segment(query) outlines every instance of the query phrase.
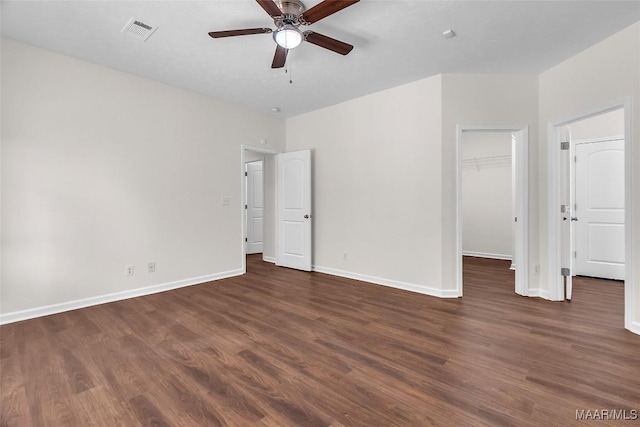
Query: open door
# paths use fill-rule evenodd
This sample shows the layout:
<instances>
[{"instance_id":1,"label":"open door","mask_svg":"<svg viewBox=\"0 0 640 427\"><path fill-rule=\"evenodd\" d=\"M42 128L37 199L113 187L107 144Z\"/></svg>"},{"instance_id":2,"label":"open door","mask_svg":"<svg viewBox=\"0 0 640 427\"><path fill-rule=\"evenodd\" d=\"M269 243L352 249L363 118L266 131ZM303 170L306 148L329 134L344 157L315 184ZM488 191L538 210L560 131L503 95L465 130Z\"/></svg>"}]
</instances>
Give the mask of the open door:
<instances>
[{"instance_id":1,"label":"open door","mask_svg":"<svg viewBox=\"0 0 640 427\"><path fill-rule=\"evenodd\" d=\"M311 169L311 150L284 153L276 155L277 184L276 265L307 271L312 271L312 233L311 222L312 218Z\"/></svg>"},{"instance_id":2,"label":"open door","mask_svg":"<svg viewBox=\"0 0 640 427\"><path fill-rule=\"evenodd\" d=\"M575 200L573 205L575 222L574 227L575 248L574 253L575 262L571 274L618 280L625 280L625 166L624 139L610 139L606 140L581 142L575 144L574 190Z\"/></svg>"},{"instance_id":3,"label":"open door","mask_svg":"<svg viewBox=\"0 0 640 427\"><path fill-rule=\"evenodd\" d=\"M246 254L254 254L263 252L264 218L263 174L263 161L250 162L246 164L246 203L245 207L246 211Z\"/></svg>"}]
</instances>

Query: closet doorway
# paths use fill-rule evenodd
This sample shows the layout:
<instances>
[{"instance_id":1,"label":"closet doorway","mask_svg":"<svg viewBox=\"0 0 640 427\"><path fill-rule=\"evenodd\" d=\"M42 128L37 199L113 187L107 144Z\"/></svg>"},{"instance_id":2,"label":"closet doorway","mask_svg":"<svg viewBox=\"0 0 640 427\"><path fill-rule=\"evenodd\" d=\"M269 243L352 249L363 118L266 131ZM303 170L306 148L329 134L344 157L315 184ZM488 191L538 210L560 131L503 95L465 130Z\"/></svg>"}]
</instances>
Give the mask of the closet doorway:
<instances>
[{"instance_id":1,"label":"closet doorway","mask_svg":"<svg viewBox=\"0 0 640 427\"><path fill-rule=\"evenodd\" d=\"M275 155L279 153L273 150L257 147L242 145L241 150L241 158L242 184L241 192L242 202L241 206L242 230L242 270L246 272L247 267L246 256L259 257L264 261L275 263Z\"/></svg>"},{"instance_id":2,"label":"closet doorway","mask_svg":"<svg viewBox=\"0 0 640 427\"><path fill-rule=\"evenodd\" d=\"M514 291L520 295L529 296L528 277L528 138L528 127L524 125L458 125L457 140L457 285L459 296L463 296L463 256L507 260L505 266L515 271Z\"/></svg>"}]
</instances>

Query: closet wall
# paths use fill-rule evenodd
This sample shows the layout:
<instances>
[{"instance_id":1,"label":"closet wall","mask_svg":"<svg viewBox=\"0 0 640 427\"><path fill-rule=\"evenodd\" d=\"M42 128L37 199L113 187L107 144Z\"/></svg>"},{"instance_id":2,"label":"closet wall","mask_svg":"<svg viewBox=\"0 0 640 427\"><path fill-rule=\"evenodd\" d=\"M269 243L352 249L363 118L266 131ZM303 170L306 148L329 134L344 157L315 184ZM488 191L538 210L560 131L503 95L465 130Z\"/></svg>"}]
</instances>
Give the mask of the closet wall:
<instances>
[{"instance_id":1,"label":"closet wall","mask_svg":"<svg viewBox=\"0 0 640 427\"><path fill-rule=\"evenodd\" d=\"M463 132L462 153L462 219L463 255L468 255L504 259L511 259L513 252L514 223L513 219L512 136L510 132L476 132Z\"/></svg>"}]
</instances>

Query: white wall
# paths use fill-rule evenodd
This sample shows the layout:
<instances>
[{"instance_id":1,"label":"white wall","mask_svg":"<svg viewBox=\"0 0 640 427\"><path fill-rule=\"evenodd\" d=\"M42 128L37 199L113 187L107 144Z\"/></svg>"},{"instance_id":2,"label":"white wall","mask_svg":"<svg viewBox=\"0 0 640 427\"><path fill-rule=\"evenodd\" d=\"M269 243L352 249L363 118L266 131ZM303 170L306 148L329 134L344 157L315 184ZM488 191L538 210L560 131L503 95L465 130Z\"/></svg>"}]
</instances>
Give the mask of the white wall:
<instances>
[{"instance_id":1,"label":"white wall","mask_svg":"<svg viewBox=\"0 0 640 427\"><path fill-rule=\"evenodd\" d=\"M264 154L258 152L247 150L245 150L245 163L248 163L260 161L264 161Z\"/></svg>"},{"instance_id":2,"label":"white wall","mask_svg":"<svg viewBox=\"0 0 640 427\"><path fill-rule=\"evenodd\" d=\"M618 136L624 135L624 109L620 109L585 119L566 126L570 129L571 137L573 141L596 138Z\"/></svg>"},{"instance_id":3,"label":"white wall","mask_svg":"<svg viewBox=\"0 0 640 427\"><path fill-rule=\"evenodd\" d=\"M314 149L314 265L319 270L411 289L441 296L441 176L440 155L441 133L441 78L437 76L287 119L287 151L309 148ZM346 251L347 261L342 257Z\"/></svg>"},{"instance_id":4,"label":"white wall","mask_svg":"<svg viewBox=\"0 0 640 427\"><path fill-rule=\"evenodd\" d=\"M461 184L462 200L461 207L463 254L468 255L511 260L513 253L513 215L514 217L512 190L512 132L503 132L468 131L462 133L462 159Z\"/></svg>"},{"instance_id":5,"label":"white wall","mask_svg":"<svg viewBox=\"0 0 640 427\"><path fill-rule=\"evenodd\" d=\"M535 171L536 157L535 147L538 136L536 125L538 121L538 77L534 75L466 75L448 74L442 76L442 118L442 191L443 197L441 217L442 221L442 234L443 286L447 289L456 289L456 283L456 128L457 124L474 125L529 125L529 158L530 170ZM529 288L538 287L538 277L533 266L537 263L538 239L536 203L530 203L529 214ZM536 200L537 196L536 174L530 174L529 193L530 200Z\"/></svg>"},{"instance_id":6,"label":"white wall","mask_svg":"<svg viewBox=\"0 0 640 427\"><path fill-rule=\"evenodd\" d=\"M240 273L242 234L240 144L257 145L263 137L270 141L268 148L281 149L284 145L284 120L240 109L191 92L164 85L6 39L2 40L2 265L1 311L4 321L14 312L80 300L94 301L107 294L149 290L156 285L177 285ZM135 264L135 276L124 277L126 264ZM146 273L146 263L155 260L157 272ZM222 206L222 196L230 196L231 206Z\"/></svg>"},{"instance_id":7,"label":"white wall","mask_svg":"<svg viewBox=\"0 0 640 427\"><path fill-rule=\"evenodd\" d=\"M637 147L640 140L640 121L637 116L640 108L640 23L637 23L540 75L540 133L543 137L538 147L540 188L539 204L542 272L548 274L547 255L547 208L547 178L548 170L547 161L549 142L547 136L549 125L553 123L559 123L605 107L626 98L631 100L631 122L630 137L633 145ZM632 188L628 189L632 195L632 205L626 207L633 217L632 253L627 256L634 261L631 277L627 277L627 286L631 289L629 310L626 327L640 334L640 251L640 175L640 149L627 153L631 158Z\"/></svg>"}]
</instances>

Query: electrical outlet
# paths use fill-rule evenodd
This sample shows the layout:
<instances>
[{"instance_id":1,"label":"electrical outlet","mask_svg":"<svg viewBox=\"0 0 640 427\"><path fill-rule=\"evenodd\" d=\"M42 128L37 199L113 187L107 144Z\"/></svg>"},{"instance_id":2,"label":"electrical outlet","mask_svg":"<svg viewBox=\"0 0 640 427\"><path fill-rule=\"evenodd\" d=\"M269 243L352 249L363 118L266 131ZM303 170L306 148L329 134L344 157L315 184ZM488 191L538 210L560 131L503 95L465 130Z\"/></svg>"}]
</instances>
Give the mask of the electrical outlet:
<instances>
[{"instance_id":1,"label":"electrical outlet","mask_svg":"<svg viewBox=\"0 0 640 427\"><path fill-rule=\"evenodd\" d=\"M126 265L125 268L125 276L133 276L134 274L134 265Z\"/></svg>"},{"instance_id":2,"label":"electrical outlet","mask_svg":"<svg viewBox=\"0 0 640 427\"><path fill-rule=\"evenodd\" d=\"M147 265L148 274L149 273L154 273L156 271L156 267L155 262L149 262Z\"/></svg>"},{"instance_id":3,"label":"electrical outlet","mask_svg":"<svg viewBox=\"0 0 640 427\"><path fill-rule=\"evenodd\" d=\"M343 254L343 261L348 261L348 254L349 253L345 252Z\"/></svg>"}]
</instances>

